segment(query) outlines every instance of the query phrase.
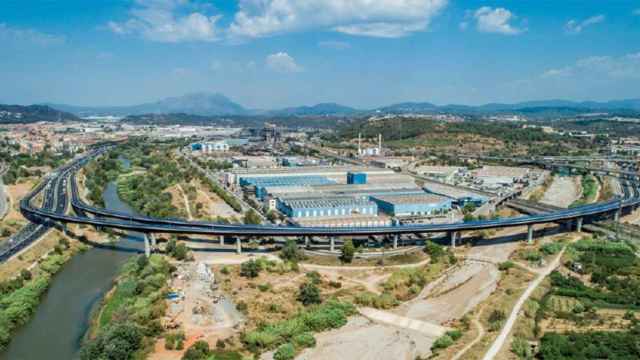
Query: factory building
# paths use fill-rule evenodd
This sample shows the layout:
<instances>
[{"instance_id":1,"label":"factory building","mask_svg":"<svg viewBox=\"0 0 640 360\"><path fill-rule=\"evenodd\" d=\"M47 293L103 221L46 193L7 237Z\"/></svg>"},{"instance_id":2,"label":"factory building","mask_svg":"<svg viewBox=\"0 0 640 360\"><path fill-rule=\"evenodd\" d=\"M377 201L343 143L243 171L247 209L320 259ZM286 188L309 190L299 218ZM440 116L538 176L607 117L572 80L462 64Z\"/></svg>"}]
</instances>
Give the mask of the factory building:
<instances>
[{"instance_id":1,"label":"factory building","mask_svg":"<svg viewBox=\"0 0 640 360\"><path fill-rule=\"evenodd\" d=\"M347 175L347 184L352 184L350 185L358 184L358 185L367 183L367 174L365 173L360 173L348 172Z\"/></svg>"},{"instance_id":2,"label":"factory building","mask_svg":"<svg viewBox=\"0 0 640 360\"><path fill-rule=\"evenodd\" d=\"M229 150L229 145L224 141L217 141L213 142L209 142L195 143L191 144L192 151L200 151L204 153L219 152L225 152Z\"/></svg>"},{"instance_id":3,"label":"factory building","mask_svg":"<svg viewBox=\"0 0 640 360\"><path fill-rule=\"evenodd\" d=\"M416 216L433 215L445 213L452 209L452 200L443 196L423 193L424 194L400 195L390 195L374 196L370 199L378 204L380 210L392 216Z\"/></svg>"},{"instance_id":4,"label":"factory building","mask_svg":"<svg viewBox=\"0 0 640 360\"><path fill-rule=\"evenodd\" d=\"M322 176L313 175L313 176L282 177L257 178L245 177L240 180L240 186L255 187L255 193L258 198L264 198L268 193L268 188L283 188L299 186L326 185L335 183L331 180Z\"/></svg>"},{"instance_id":5,"label":"factory building","mask_svg":"<svg viewBox=\"0 0 640 360\"><path fill-rule=\"evenodd\" d=\"M487 202L489 199L488 197L471 191L443 184L431 183L432 182L425 184L424 190L429 193L446 197L453 200L453 204L462 207L468 203L472 203L478 207Z\"/></svg>"},{"instance_id":6,"label":"factory building","mask_svg":"<svg viewBox=\"0 0 640 360\"><path fill-rule=\"evenodd\" d=\"M281 199L278 205L279 210L291 218L303 218L342 217L356 215L361 215L376 216L378 213L378 207L375 202L368 200L358 199L351 197L344 197L322 198L313 197L311 198Z\"/></svg>"}]
</instances>

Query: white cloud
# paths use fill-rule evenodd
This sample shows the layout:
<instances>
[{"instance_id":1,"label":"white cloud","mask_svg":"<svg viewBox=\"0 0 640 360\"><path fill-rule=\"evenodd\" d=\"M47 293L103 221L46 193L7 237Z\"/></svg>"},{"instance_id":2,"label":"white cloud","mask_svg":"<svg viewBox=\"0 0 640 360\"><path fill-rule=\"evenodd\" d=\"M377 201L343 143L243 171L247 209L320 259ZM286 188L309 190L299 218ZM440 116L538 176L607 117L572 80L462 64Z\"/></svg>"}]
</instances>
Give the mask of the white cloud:
<instances>
[{"instance_id":1,"label":"white cloud","mask_svg":"<svg viewBox=\"0 0 640 360\"><path fill-rule=\"evenodd\" d=\"M339 50L343 50L351 48L351 47L350 43L341 41L320 41L318 44L319 47L327 48L332 49Z\"/></svg>"},{"instance_id":2,"label":"white cloud","mask_svg":"<svg viewBox=\"0 0 640 360\"><path fill-rule=\"evenodd\" d=\"M605 21L605 15L597 15L588 18L582 21L578 21L573 19L568 21L565 26L566 32L572 34L577 34L581 33L584 29L588 27Z\"/></svg>"},{"instance_id":3,"label":"white cloud","mask_svg":"<svg viewBox=\"0 0 640 360\"><path fill-rule=\"evenodd\" d=\"M65 38L61 36L44 33L34 29L24 28L19 28L11 27L4 23L0 23L0 40L9 41L26 42L42 46L46 46L59 45L65 43Z\"/></svg>"},{"instance_id":4,"label":"white cloud","mask_svg":"<svg viewBox=\"0 0 640 360\"><path fill-rule=\"evenodd\" d=\"M160 42L211 42L219 39L219 31L216 25L221 16L210 16L199 12L199 7L186 0L136 0L136 5L130 12L130 18L123 22L109 21L106 27L116 34L137 34L148 40Z\"/></svg>"},{"instance_id":5,"label":"white cloud","mask_svg":"<svg viewBox=\"0 0 640 360\"><path fill-rule=\"evenodd\" d=\"M541 77L546 78L550 78L562 76L569 77L569 76L581 79L607 79L611 80L620 79L640 79L640 52L616 57L612 56L594 56L583 58L578 60L572 65L557 69L550 69L544 72Z\"/></svg>"},{"instance_id":6,"label":"white cloud","mask_svg":"<svg viewBox=\"0 0 640 360\"><path fill-rule=\"evenodd\" d=\"M239 9L229 29L231 36L255 38L262 37L314 28L340 32L353 35L391 38L405 36L413 32L426 30L432 20L447 4L448 0L239 0Z\"/></svg>"},{"instance_id":7,"label":"white cloud","mask_svg":"<svg viewBox=\"0 0 640 360\"><path fill-rule=\"evenodd\" d=\"M294 73L303 71L303 68L295 62L294 58L293 58L285 52L280 52L268 55L266 59L266 64L267 68L277 72L284 73Z\"/></svg>"},{"instance_id":8,"label":"white cloud","mask_svg":"<svg viewBox=\"0 0 640 360\"><path fill-rule=\"evenodd\" d=\"M507 35L517 35L524 31L510 23L517 17L507 9L503 8L493 8L485 6L478 9L473 13L473 17L476 21L477 30L481 32L506 34ZM462 27L467 26L461 24Z\"/></svg>"}]
</instances>

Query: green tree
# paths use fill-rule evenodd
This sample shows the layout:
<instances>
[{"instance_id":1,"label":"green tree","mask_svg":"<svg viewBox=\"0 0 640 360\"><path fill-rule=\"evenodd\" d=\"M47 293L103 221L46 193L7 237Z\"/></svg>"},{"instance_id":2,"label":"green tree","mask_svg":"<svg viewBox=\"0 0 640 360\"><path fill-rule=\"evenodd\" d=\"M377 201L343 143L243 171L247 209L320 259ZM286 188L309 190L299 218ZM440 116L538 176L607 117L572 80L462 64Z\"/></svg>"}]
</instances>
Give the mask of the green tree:
<instances>
[{"instance_id":1,"label":"green tree","mask_svg":"<svg viewBox=\"0 0 640 360\"><path fill-rule=\"evenodd\" d=\"M207 342L199 340L190 347L183 355L182 360L207 360L211 354L210 348Z\"/></svg>"},{"instance_id":2,"label":"green tree","mask_svg":"<svg viewBox=\"0 0 640 360\"><path fill-rule=\"evenodd\" d=\"M302 304L306 306L314 304L318 304L321 303L320 291L318 287L314 284L310 282L308 282L301 285L299 289L298 298L297 298Z\"/></svg>"},{"instance_id":3,"label":"green tree","mask_svg":"<svg viewBox=\"0 0 640 360\"><path fill-rule=\"evenodd\" d=\"M240 275L244 277L250 278L254 278L258 276L261 270L260 264L256 261L252 259L252 260L247 261L242 263L240 269Z\"/></svg>"},{"instance_id":4,"label":"green tree","mask_svg":"<svg viewBox=\"0 0 640 360\"><path fill-rule=\"evenodd\" d=\"M288 261L296 262L302 259L303 256L298 248L296 241L290 239L287 240L280 253L281 259Z\"/></svg>"},{"instance_id":5,"label":"green tree","mask_svg":"<svg viewBox=\"0 0 640 360\"><path fill-rule=\"evenodd\" d=\"M260 217L254 209L250 209L245 213L244 218L244 223L247 224L261 224L261 222L262 222Z\"/></svg>"},{"instance_id":6,"label":"green tree","mask_svg":"<svg viewBox=\"0 0 640 360\"><path fill-rule=\"evenodd\" d=\"M342 249L340 258L343 262L347 263L351 263L354 257L356 249L355 248L351 239L347 239L344 243Z\"/></svg>"}]
</instances>

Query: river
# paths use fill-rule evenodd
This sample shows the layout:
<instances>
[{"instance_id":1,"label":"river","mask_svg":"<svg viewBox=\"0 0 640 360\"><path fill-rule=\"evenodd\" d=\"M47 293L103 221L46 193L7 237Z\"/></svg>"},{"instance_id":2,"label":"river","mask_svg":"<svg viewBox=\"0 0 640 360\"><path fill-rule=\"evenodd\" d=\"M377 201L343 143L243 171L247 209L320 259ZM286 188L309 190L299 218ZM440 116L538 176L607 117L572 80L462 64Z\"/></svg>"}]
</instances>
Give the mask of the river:
<instances>
[{"instance_id":1,"label":"river","mask_svg":"<svg viewBox=\"0 0 640 360\"><path fill-rule=\"evenodd\" d=\"M124 262L134 253L91 247L86 251L75 255L54 278L50 287L29 323L18 330L6 351L0 355L0 360L20 360L53 359L57 360L78 359L80 346L89 325L91 314L99 305L104 295L112 286L114 280ZM119 199L115 183L110 183L104 193L105 206L110 209L134 213L132 209ZM137 250L142 249L142 234L131 233L119 239L116 245Z\"/></svg>"}]
</instances>

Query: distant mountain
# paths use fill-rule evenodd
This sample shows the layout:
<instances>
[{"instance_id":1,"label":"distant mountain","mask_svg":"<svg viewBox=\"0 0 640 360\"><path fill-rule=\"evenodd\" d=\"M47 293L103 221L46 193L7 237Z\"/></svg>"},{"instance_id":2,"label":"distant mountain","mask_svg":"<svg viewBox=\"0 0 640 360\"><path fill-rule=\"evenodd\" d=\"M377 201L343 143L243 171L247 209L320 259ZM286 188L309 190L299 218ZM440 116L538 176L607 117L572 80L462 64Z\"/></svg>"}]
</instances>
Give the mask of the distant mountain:
<instances>
[{"instance_id":1,"label":"distant mountain","mask_svg":"<svg viewBox=\"0 0 640 360\"><path fill-rule=\"evenodd\" d=\"M60 104L46 104L57 109L70 112L79 116L106 115L126 116L131 115L180 113L204 116L225 115L244 115L250 113L245 108L221 94L213 94L200 92L177 97L171 97L155 102L129 106L101 107L96 107L76 106Z\"/></svg>"},{"instance_id":2,"label":"distant mountain","mask_svg":"<svg viewBox=\"0 0 640 360\"><path fill-rule=\"evenodd\" d=\"M0 124L19 123L30 123L44 121L54 122L57 121L71 121L80 120L75 115L54 109L48 106L40 105L20 106L22 105L4 105L0 104Z\"/></svg>"},{"instance_id":3,"label":"distant mountain","mask_svg":"<svg viewBox=\"0 0 640 360\"><path fill-rule=\"evenodd\" d=\"M375 110L376 112L391 113L411 113L432 112L436 111L440 108L438 106L428 102L404 102L402 103L394 104L380 108Z\"/></svg>"},{"instance_id":4,"label":"distant mountain","mask_svg":"<svg viewBox=\"0 0 640 360\"><path fill-rule=\"evenodd\" d=\"M309 106L291 107L267 112L271 115L290 116L342 116L351 115L360 111L358 109L334 103L320 103L320 104Z\"/></svg>"},{"instance_id":5,"label":"distant mountain","mask_svg":"<svg viewBox=\"0 0 640 360\"><path fill-rule=\"evenodd\" d=\"M506 113L520 113L543 117L559 115L575 115L590 111L596 112L600 111L605 112L617 111L640 112L640 99L613 100L608 102L553 100L531 101L510 104L502 103L490 103L482 105L462 105L456 104L438 105L428 102L405 102L393 104L373 109L361 110L335 103L322 103L311 106L291 107L273 110L255 110L247 109L223 95L200 92L177 97L168 98L155 102L129 106L105 107L88 107L54 104L45 104L61 111L72 113L78 116L103 115L128 116L158 114L185 114L203 116L261 116L272 117L276 116L297 117L343 117L381 113L392 114L425 114L442 113L478 115Z\"/></svg>"}]
</instances>

